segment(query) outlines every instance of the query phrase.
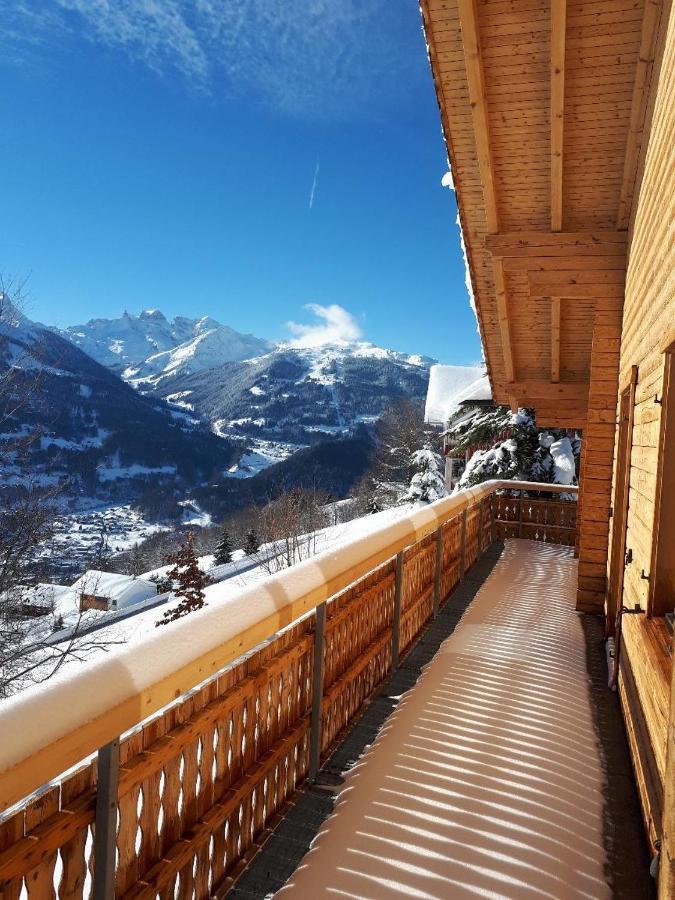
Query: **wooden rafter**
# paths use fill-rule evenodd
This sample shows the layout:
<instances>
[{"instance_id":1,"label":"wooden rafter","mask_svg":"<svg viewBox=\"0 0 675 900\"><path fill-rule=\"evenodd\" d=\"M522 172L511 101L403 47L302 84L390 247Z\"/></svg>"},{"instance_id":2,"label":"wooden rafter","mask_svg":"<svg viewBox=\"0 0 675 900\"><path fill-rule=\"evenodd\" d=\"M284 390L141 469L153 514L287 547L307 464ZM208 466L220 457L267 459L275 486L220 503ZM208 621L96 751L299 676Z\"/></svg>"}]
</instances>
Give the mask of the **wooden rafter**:
<instances>
[{"instance_id":1,"label":"wooden rafter","mask_svg":"<svg viewBox=\"0 0 675 900\"><path fill-rule=\"evenodd\" d=\"M550 109L551 137L550 157L551 173L551 229L555 232L562 231L563 211L563 157L564 123L565 65L566 0L551 0L551 18Z\"/></svg>"},{"instance_id":2,"label":"wooden rafter","mask_svg":"<svg viewBox=\"0 0 675 900\"><path fill-rule=\"evenodd\" d=\"M494 258L495 290L498 319L501 337L505 375L508 382L513 382L515 375L514 365L510 327L508 315L508 305L503 267L501 259Z\"/></svg>"},{"instance_id":3,"label":"wooden rafter","mask_svg":"<svg viewBox=\"0 0 675 900\"><path fill-rule=\"evenodd\" d=\"M462 36L468 86L477 156L483 189L487 231L492 234L498 232L498 212L492 156L488 112L477 15L476 0L457 0L457 4Z\"/></svg>"},{"instance_id":4,"label":"wooden rafter","mask_svg":"<svg viewBox=\"0 0 675 900\"><path fill-rule=\"evenodd\" d=\"M561 305L559 297L551 297L551 381L555 383L560 382L560 321Z\"/></svg>"},{"instance_id":5,"label":"wooden rafter","mask_svg":"<svg viewBox=\"0 0 675 900\"><path fill-rule=\"evenodd\" d=\"M624 229L628 227L631 211L642 141L645 117L646 117L662 6L661 0L647 0L645 5L632 99L629 125L617 221L617 228Z\"/></svg>"}]
</instances>

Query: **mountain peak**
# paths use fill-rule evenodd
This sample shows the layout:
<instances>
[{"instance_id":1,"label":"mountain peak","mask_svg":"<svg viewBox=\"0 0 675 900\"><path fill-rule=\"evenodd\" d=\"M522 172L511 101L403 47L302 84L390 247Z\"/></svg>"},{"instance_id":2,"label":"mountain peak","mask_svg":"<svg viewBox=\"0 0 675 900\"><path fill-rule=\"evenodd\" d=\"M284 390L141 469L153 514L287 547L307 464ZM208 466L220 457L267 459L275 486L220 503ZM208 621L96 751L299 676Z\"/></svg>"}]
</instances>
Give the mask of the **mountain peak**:
<instances>
[{"instance_id":1,"label":"mountain peak","mask_svg":"<svg viewBox=\"0 0 675 900\"><path fill-rule=\"evenodd\" d=\"M148 320L161 321L165 322L166 318L162 312L158 309L146 309L141 312L138 318Z\"/></svg>"}]
</instances>

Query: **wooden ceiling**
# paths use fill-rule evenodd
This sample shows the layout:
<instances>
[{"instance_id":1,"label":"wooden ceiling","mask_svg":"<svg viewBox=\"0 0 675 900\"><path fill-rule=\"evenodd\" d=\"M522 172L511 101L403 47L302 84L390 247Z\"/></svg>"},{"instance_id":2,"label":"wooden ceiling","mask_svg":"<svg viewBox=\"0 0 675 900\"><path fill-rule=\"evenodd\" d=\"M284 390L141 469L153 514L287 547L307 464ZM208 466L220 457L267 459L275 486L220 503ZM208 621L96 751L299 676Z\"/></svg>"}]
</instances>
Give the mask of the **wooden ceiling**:
<instances>
[{"instance_id":1,"label":"wooden ceiling","mask_svg":"<svg viewBox=\"0 0 675 900\"><path fill-rule=\"evenodd\" d=\"M596 313L603 305L623 303L628 231L638 171L661 0L422 0L421 6L442 121L455 184L484 348L495 401L506 404L534 406L540 426L585 427L591 349Z\"/></svg>"}]
</instances>

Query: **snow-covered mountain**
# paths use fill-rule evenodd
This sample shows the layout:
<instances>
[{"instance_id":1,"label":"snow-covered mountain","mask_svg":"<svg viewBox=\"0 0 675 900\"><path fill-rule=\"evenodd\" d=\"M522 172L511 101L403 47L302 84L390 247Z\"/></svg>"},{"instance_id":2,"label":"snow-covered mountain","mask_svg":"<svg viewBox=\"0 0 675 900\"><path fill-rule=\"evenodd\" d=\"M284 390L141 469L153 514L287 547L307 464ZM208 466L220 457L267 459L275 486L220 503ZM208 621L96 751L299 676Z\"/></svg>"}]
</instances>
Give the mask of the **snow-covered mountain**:
<instances>
[{"instance_id":1,"label":"snow-covered mountain","mask_svg":"<svg viewBox=\"0 0 675 900\"><path fill-rule=\"evenodd\" d=\"M404 396L423 401L432 359L382 348L360 341L331 343L305 349L288 344L273 345L252 335L243 335L209 317L194 319L179 317L170 322L159 310L147 310L136 317L126 313L118 319L95 319L82 326L73 326L60 333L120 376L143 394L160 397L174 407L210 424L215 433L306 444L320 435L346 433L356 425L374 421L391 403Z\"/></svg>"},{"instance_id":2,"label":"snow-covered mountain","mask_svg":"<svg viewBox=\"0 0 675 900\"><path fill-rule=\"evenodd\" d=\"M236 460L240 451L231 442L219 440L207 427L165 403L160 397L145 397L53 330L27 319L0 296L0 490L19 490L30 485L63 486L63 499L75 497L133 499L164 480L170 482L169 498L187 490L217 470L226 471Z\"/></svg>"},{"instance_id":3,"label":"snow-covered mountain","mask_svg":"<svg viewBox=\"0 0 675 900\"><path fill-rule=\"evenodd\" d=\"M98 362L119 374L126 373L125 377L159 376L164 368L171 372L179 368L185 371L194 371L229 361L240 360L266 352L272 347L269 343L251 335L243 335L207 316L196 319L179 316L170 321L158 309L148 309L135 316L125 311L121 317L114 319L92 319L82 325L71 326L58 332Z\"/></svg>"},{"instance_id":4,"label":"snow-covered mountain","mask_svg":"<svg viewBox=\"0 0 675 900\"><path fill-rule=\"evenodd\" d=\"M298 348L282 345L272 351L247 360L223 363L215 367L188 372L178 367L174 372L163 371L161 375L129 380L141 391L155 394L210 423L216 433L223 435L241 434L274 440L308 443L322 435L346 433L356 425L372 423L397 399L407 397L421 401L425 395L431 359L380 348L364 342L330 344L309 348Z\"/></svg>"}]
</instances>

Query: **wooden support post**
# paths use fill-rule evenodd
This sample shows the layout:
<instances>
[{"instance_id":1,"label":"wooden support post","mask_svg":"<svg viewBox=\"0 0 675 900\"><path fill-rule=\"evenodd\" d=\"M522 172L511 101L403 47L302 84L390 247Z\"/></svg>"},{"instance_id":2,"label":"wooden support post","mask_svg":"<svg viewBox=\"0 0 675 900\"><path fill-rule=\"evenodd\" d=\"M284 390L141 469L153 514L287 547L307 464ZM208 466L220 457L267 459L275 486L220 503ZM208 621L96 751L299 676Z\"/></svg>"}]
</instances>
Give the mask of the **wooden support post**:
<instances>
[{"instance_id":1,"label":"wooden support post","mask_svg":"<svg viewBox=\"0 0 675 900\"><path fill-rule=\"evenodd\" d=\"M443 548L443 531L442 526L439 526L436 532L435 549L435 569L434 584L433 607L433 617L436 618L440 609L441 591L442 564Z\"/></svg>"},{"instance_id":2,"label":"wooden support post","mask_svg":"<svg viewBox=\"0 0 675 900\"><path fill-rule=\"evenodd\" d=\"M495 501L495 495L491 494L488 500L489 506L489 516L490 520L489 525L489 535L490 545L492 545L495 539L494 534L495 506L494 499Z\"/></svg>"},{"instance_id":3,"label":"wooden support post","mask_svg":"<svg viewBox=\"0 0 675 900\"><path fill-rule=\"evenodd\" d=\"M524 492L522 491L520 492L519 509L519 516L518 523L519 521L518 530L518 537L521 538L523 537L523 514Z\"/></svg>"},{"instance_id":4,"label":"wooden support post","mask_svg":"<svg viewBox=\"0 0 675 900\"><path fill-rule=\"evenodd\" d=\"M95 825L95 856L93 880L93 890L94 900L111 900L115 895L116 846L119 768L119 737L99 749L98 753Z\"/></svg>"},{"instance_id":5,"label":"wooden support post","mask_svg":"<svg viewBox=\"0 0 675 900\"><path fill-rule=\"evenodd\" d=\"M467 523L467 511L465 507L462 513L461 530L460 559L460 581L464 579L466 568L466 545Z\"/></svg>"},{"instance_id":6,"label":"wooden support post","mask_svg":"<svg viewBox=\"0 0 675 900\"><path fill-rule=\"evenodd\" d=\"M392 673L398 669L399 659L400 629L401 608L403 579L403 550L396 555L395 583L394 604L392 622L392 644L391 648L392 662Z\"/></svg>"},{"instance_id":7,"label":"wooden support post","mask_svg":"<svg viewBox=\"0 0 675 900\"><path fill-rule=\"evenodd\" d=\"M478 559L482 554L483 536L484 518L484 514L483 499L481 499L479 505L479 526L478 531L477 554Z\"/></svg>"},{"instance_id":8,"label":"wooden support post","mask_svg":"<svg viewBox=\"0 0 675 900\"><path fill-rule=\"evenodd\" d=\"M324 673L324 657L326 618L326 601L316 607L316 617L314 641L314 652L312 682L312 703L310 741L310 754L309 777L310 782L315 781L320 767L321 749L321 725Z\"/></svg>"}]
</instances>

